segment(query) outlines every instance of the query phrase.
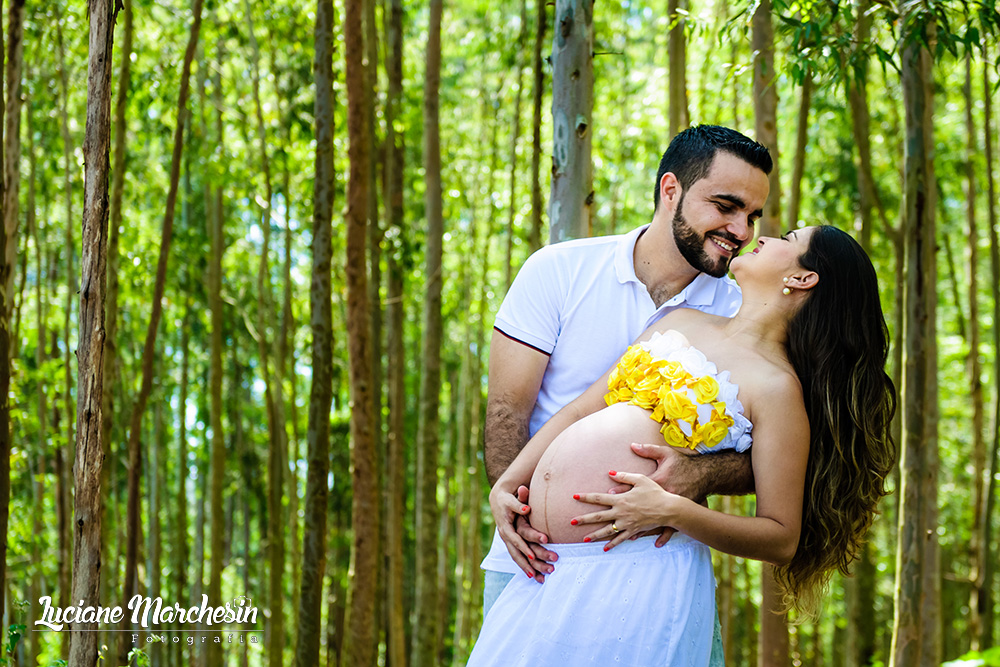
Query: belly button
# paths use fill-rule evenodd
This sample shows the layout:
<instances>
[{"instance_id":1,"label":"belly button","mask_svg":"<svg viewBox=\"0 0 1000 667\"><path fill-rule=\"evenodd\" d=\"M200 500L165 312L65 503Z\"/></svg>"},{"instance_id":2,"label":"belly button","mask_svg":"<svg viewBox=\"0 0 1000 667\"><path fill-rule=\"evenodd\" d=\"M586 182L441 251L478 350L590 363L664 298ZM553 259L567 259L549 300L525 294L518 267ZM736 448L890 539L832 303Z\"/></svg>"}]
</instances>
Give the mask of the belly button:
<instances>
[{"instance_id":1,"label":"belly button","mask_svg":"<svg viewBox=\"0 0 1000 667\"><path fill-rule=\"evenodd\" d=\"M551 477L551 471L546 471L543 476L544 480L548 481Z\"/></svg>"}]
</instances>

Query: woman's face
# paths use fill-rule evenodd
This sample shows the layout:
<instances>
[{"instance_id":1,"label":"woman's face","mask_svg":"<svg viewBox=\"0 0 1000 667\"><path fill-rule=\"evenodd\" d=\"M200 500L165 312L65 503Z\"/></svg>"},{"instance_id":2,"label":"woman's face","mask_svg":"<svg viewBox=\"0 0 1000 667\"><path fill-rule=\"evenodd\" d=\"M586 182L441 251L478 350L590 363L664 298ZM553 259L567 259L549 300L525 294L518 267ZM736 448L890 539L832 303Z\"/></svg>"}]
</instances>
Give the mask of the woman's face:
<instances>
[{"instance_id":1,"label":"woman's face","mask_svg":"<svg viewBox=\"0 0 1000 667\"><path fill-rule=\"evenodd\" d=\"M742 254L732 262L731 267L734 274L740 282L755 276L768 282L775 281L782 283L784 278L803 270L798 260L808 249L812 234L815 233L816 227L807 227L790 231L779 237L760 237L755 248L751 252Z\"/></svg>"}]
</instances>

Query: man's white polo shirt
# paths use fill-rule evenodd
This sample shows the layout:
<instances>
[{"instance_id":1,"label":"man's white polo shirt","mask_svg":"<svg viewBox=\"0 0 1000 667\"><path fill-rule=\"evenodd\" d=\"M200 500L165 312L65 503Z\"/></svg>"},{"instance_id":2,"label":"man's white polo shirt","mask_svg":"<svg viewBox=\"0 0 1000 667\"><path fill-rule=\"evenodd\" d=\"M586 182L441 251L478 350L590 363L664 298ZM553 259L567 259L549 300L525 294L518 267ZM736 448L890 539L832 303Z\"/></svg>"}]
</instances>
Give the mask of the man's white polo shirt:
<instances>
[{"instance_id":1,"label":"man's white polo shirt","mask_svg":"<svg viewBox=\"0 0 1000 667\"><path fill-rule=\"evenodd\" d=\"M741 294L734 280L700 274L681 292L657 308L644 285L636 277L634 266L634 247L647 225L624 235L581 239L547 246L532 254L522 267L503 301L495 321L495 329L504 335L549 355L549 360L529 426L532 435L556 412L579 395L606 372L642 332L670 311L680 307L692 308L731 318L740 308ZM513 573L519 572L496 531L492 546L482 564L483 569Z\"/></svg>"}]
</instances>

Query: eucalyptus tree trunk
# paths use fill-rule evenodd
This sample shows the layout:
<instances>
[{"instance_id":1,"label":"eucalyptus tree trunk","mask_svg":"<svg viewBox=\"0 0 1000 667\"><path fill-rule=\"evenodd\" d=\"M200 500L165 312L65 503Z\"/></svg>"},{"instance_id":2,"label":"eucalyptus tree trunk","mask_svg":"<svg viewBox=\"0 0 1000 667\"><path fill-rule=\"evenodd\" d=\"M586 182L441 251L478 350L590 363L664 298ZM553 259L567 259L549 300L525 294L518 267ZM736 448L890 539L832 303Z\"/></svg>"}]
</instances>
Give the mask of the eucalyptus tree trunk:
<instances>
[{"instance_id":1,"label":"eucalyptus tree trunk","mask_svg":"<svg viewBox=\"0 0 1000 667\"><path fill-rule=\"evenodd\" d=\"M395 126L401 110L403 71L403 13L402 0L391 0L385 14L388 55L386 62L387 94L385 109L386 128L385 189L387 224L393 243L387 254L387 341L388 445L385 490L385 551L387 555L386 578L386 639L388 661L394 667L407 667L407 648L405 632L404 586L405 557L403 548L406 484L405 440L406 436L405 417L406 412L404 326L405 318L404 297L405 231L403 215L403 177L405 158L402 133L396 134Z\"/></svg>"},{"instance_id":2,"label":"eucalyptus tree trunk","mask_svg":"<svg viewBox=\"0 0 1000 667\"><path fill-rule=\"evenodd\" d=\"M102 444L101 415L103 393L105 296L107 257L111 76L113 30L117 15L117 4L109 0L95 0L89 7L90 28L89 41L87 120L84 139L85 179L81 266L82 285L79 308L77 441L74 467L75 493L74 547L72 597L81 606L98 606L101 574L101 484L104 449ZM97 623L84 623L80 629L89 631L71 633L70 664L82 666L97 665L98 649ZM24 2L12 3L8 47L20 49ZM8 89L14 100L19 100L20 71L14 82L8 70ZM11 123L9 115L7 133L19 134L19 123ZM17 166L19 153L7 153L7 160ZM8 111L19 116L17 101L8 105ZM17 188L7 188L8 197L16 197ZM10 60L18 63L19 53ZM4 212L10 213L10 200Z\"/></svg>"},{"instance_id":3,"label":"eucalyptus tree trunk","mask_svg":"<svg viewBox=\"0 0 1000 667\"><path fill-rule=\"evenodd\" d=\"M223 401L222 395L224 342L223 335L224 306L221 297L222 275L222 262L225 249L223 198L223 184L218 184L212 191L212 204L206 218L210 243L210 257L208 263L208 301L210 317L209 418L211 434L208 468L210 472L208 495L210 538L210 556L207 592L209 605L221 605L221 583L226 547L225 537L231 534L225 530L226 521L223 504L223 491L226 461L226 446L222 423ZM222 119L221 64L224 58L220 41L217 47L217 63L213 83L216 112L216 135L219 146L225 146L224 129ZM222 663L222 646L210 642L203 655L208 667Z\"/></svg>"},{"instance_id":4,"label":"eucalyptus tree trunk","mask_svg":"<svg viewBox=\"0 0 1000 667\"><path fill-rule=\"evenodd\" d=\"M774 67L774 42L770 0L761 0L752 18L752 48L757 55L754 62L754 103L756 140L768 148L775 165L769 176L770 191L759 226L760 235L776 236L780 233L781 219L777 116L777 79ZM758 659L759 666L789 664L789 639L786 614L775 613L780 607L780 595L777 590L770 564L763 564L761 570L761 584L762 598L760 610L760 625Z\"/></svg>"},{"instance_id":5,"label":"eucalyptus tree trunk","mask_svg":"<svg viewBox=\"0 0 1000 667\"><path fill-rule=\"evenodd\" d=\"M936 485L936 459L927 451L938 444L927 415L932 409L935 368L932 337L936 295L934 246L935 242L933 148L932 54L922 42L909 34L902 48L903 101L906 113L903 211L906 272L905 299L905 342L902 396L901 501L898 523L894 621L891 662L893 667L935 665L940 664L937 577L938 561L936 535L936 490L929 489L928 480ZM909 16L914 25L925 24L932 39L935 25L921 16ZM927 11L923 6L909 10L913 12Z\"/></svg>"},{"instance_id":6,"label":"eucalyptus tree trunk","mask_svg":"<svg viewBox=\"0 0 1000 667\"><path fill-rule=\"evenodd\" d=\"M131 75L131 57L133 42L133 23L132 0L124 0L121 10L123 21L120 47L121 59L115 101L114 133L114 155L110 203L107 257L107 277L103 371L104 381L102 404L101 437L106 461L111 461L114 417L114 391L117 378L118 340L119 253L126 158L128 93ZM102 520L101 561L105 568L101 583L101 600L109 603L109 591L115 590L117 582L117 570L113 567L110 546L114 541L116 521L110 519L118 514L106 514ZM108 465L102 468L102 491L104 499L110 499L115 506L110 472L114 466Z\"/></svg>"},{"instance_id":7,"label":"eucalyptus tree trunk","mask_svg":"<svg viewBox=\"0 0 1000 667\"><path fill-rule=\"evenodd\" d=\"M178 444L176 465L179 472L176 489L176 513L174 529L174 593L177 600L187 600L186 593L189 582L188 568L190 559L188 541L188 500L187 491L188 465L188 451L186 419L188 397L190 358L190 329L193 312L191 297L186 300L184 317L182 322L180 346L181 360L178 408L177 431ZM179 663L183 663L183 647L178 646Z\"/></svg>"},{"instance_id":8,"label":"eucalyptus tree trunk","mask_svg":"<svg viewBox=\"0 0 1000 667\"><path fill-rule=\"evenodd\" d=\"M972 583L969 605L969 637L971 650L979 650L982 631L979 604L979 589L978 584L983 566L981 540L984 504L986 460L986 444L983 436L984 414L983 388L981 378L979 308L978 250L979 234L977 227L975 203L977 188L975 173L978 142L973 115L972 75L971 56L967 51L965 59L965 84L963 90L965 101L967 139L966 158L966 217L968 229L968 286L969 316L968 341L969 348L967 361L972 409L972 434L973 494L972 498L973 528L970 534L970 578Z\"/></svg>"},{"instance_id":9,"label":"eucalyptus tree trunk","mask_svg":"<svg viewBox=\"0 0 1000 667\"><path fill-rule=\"evenodd\" d=\"M669 73L668 96L668 126L670 139L690 124L688 106L686 76L686 9L684 0L667 0L667 19L670 26L668 34L668 69Z\"/></svg>"},{"instance_id":10,"label":"eucalyptus tree trunk","mask_svg":"<svg viewBox=\"0 0 1000 667\"><path fill-rule=\"evenodd\" d=\"M12 346L16 347L16 341L11 340L10 326L13 303L13 275L18 244L17 232L18 222L17 208L20 147L20 99L23 44L23 22L24 0L15 0L10 3L9 20L8 55L6 82L9 98L6 104L6 133L4 151L7 157L3 159L4 183L2 196L4 227L0 242L0 344L0 539L0 584L6 581L7 563L7 537L11 489L10 480L10 456L12 448L9 399ZM6 585L0 585L0 612L4 607Z\"/></svg>"},{"instance_id":11,"label":"eucalyptus tree trunk","mask_svg":"<svg viewBox=\"0 0 1000 667\"><path fill-rule=\"evenodd\" d=\"M330 426L330 413L332 398L332 351L333 343L332 320L332 227L334 163L333 158L333 0L318 0L315 29L315 71L316 93L314 107L316 146L313 210L312 272L310 294L310 320L312 340L312 374L308 415L308 469L304 503L305 516L304 523L302 572L298 629L294 664L298 667L312 667L319 664L319 641L322 627L321 606L325 568Z\"/></svg>"},{"instance_id":12,"label":"eucalyptus tree trunk","mask_svg":"<svg viewBox=\"0 0 1000 667\"><path fill-rule=\"evenodd\" d=\"M541 122L544 76L542 49L545 40L547 16L546 11L546 1L536 0L536 31L533 52L533 110L532 121L531 210L532 222L529 234L529 252L533 252L542 246L542 213L543 207L539 172L541 163Z\"/></svg>"},{"instance_id":13,"label":"eucalyptus tree trunk","mask_svg":"<svg viewBox=\"0 0 1000 667\"><path fill-rule=\"evenodd\" d=\"M347 189L346 241L347 326L352 407L350 421L352 482L352 548L345 644L342 659L343 666L376 664L378 628L375 615L375 597L378 573L378 478L376 472L376 443L371 334L366 257L366 237L369 225L370 147L370 130L365 88L368 80L364 52L361 2L346 3L344 24L350 172Z\"/></svg>"},{"instance_id":14,"label":"eucalyptus tree trunk","mask_svg":"<svg viewBox=\"0 0 1000 667\"><path fill-rule=\"evenodd\" d=\"M128 454L129 468L126 531L126 564L123 599L128 600L134 593L138 556L141 455L140 443L143 415L152 387L153 364L158 326L162 313L162 306L179 180L191 65L196 49L201 22L203 0L194 0L193 15L189 39L183 60L177 109L177 123L174 131L169 184L161 235L161 244L154 287L151 316L147 330L142 355L142 377L139 393L133 406L128 434ZM119 644L119 660L126 663L129 646L127 633L122 632ZM127 615L123 620L122 629L127 629Z\"/></svg>"},{"instance_id":15,"label":"eucalyptus tree trunk","mask_svg":"<svg viewBox=\"0 0 1000 667\"><path fill-rule=\"evenodd\" d=\"M285 640L284 619L284 594L282 584L285 562L284 525L282 497L287 475L284 463L287 435L285 425L280 372L277 378L271 377L268 329L268 322L273 314L272 303L273 299L269 262L273 191L266 128L264 122L260 91L260 50L255 36L251 3L244 0L248 33L253 55L252 64L252 87L262 172L264 181L265 203L261 221L263 239L258 269L257 283L258 299L257 338L261 372L265 390L265 409L269 432L268 463L268 546L270 567L269 586L270 632L268 647L268 664L273 667L282 665Z\"/></svg>"},{"instance_id":16,"label":"eucalyptus tree trunk","mask_svg":"<svg viewBox=\"0 0 1000 667\"><path fill-rule=\"evenodd\" d=\"M71 326L74 295L78 292L74 264L75 244L73 232L75 216L73 212L72 165L73 144L68 121L68 92L69 88L60 12L58 7L55 12L55 20L60 88L60 125L63 144L63 184L66 214L65 239L66 261L66 300L64 309L63 332L65 343L63 352L64 388L62 395L66 417L65 454L62 460L62 469L65 474L67 459L75 459L75 405L72 399L72 361ZM63 494L60 498L64 520L60 526L59 540L60 562L60 606L68 606L71 602L71 585L70 544L72 539L69 528L70 522L72 488L67 474L62 487ZM61 655L68 656L69 636L61 635ZM3 285L10 294L12 275Z\"/></svg>"},{"instance_id":17,"label":"eucalyptus tree trunk","mask_svg":"<svg viewBox=\"0 0 1000 667\"><path fill-rule=\"evenodd\" d=\"M786 229L797 229L799 220L801 197L801 183L804 173L806 150L808 142L808 125L813 85L813 72L809 67L804 74L802 86L798 117L796 141L796 148L793 158L793 168Z\"/></svg>"},{"instance_id":18,"label":"eucalyptus tree trunk","mask_svg":"<svg viewBox=\"0 0 1000 667\"><path fill-rule=\"evenodd\" d=\"M777 122L777 108L778 104L776 71L774 67L774 35L771 16L771 0L761 0L752 18L752 34L751 47L756 55L754 62L754 107L756 140L768 148L775 166L769 175L770 191L759 226L760 234L767 236L779 236L781 223L778 135ZM762 642L766 635L762 632Z\"/></svg>"},{"instance_id":19,"label":"eucalyptus tree trunk","mask_svg":"<svg viewBox=\"0 0 1000 667\"><path fill-rule=\"evenodd\" d=\"M517 148L521 131L521 105L523 85L523 72L524 66L522 61L527 39L527 0L521 0L520 26L515 55L516 83L515 102L513 116L513 128L510 147L509 198L508 218L506 232L506 253L504 266L505 276L505 282L508 290L512 282L513 276L512 258L515 229L514 223L517 208L516 187L517 157Z\"/></svg>"},{"instance_id":20,"label":"eucalyptus tree trunk","mask_svg":"<svg viewBox=\"0 0 1000 667\"><path fill-rule=\"evenodd\" d=\"M4 231L7 239L5 260L12 269L16 261L19 216L20 162L21 150L20 139L23 48L24 0L10 0L8 4L7 56L5 73L6 97L4 120L3 205ZM8 294L12 294L13 274L9 272L5 286ZM17 336L12 344L17 345ZM0 604L4 599L0 595Z\"/></svg>"},{"instance_id":21,"label":"eucalyptus tree trunk","mask_svg":"<svg viewBox=\"0 0 1000 667\"><path fill-rule=\"evenodd\" d=\"M161 589L162 535L161 510L161 489L163 481L162 453L164 449L164 425L163 400L157 400L153 406L153 432L150 440L149 473L146 484L148 510L144 520L148 528L145 556L146 560L147 590L154 596L161 596L165 592ZM161 667L163 652L161 647L150 647L149 655L152 667ZM166 378L166 370L164 360L161 356L155 376L162 378Z\"/></svg>"},{"instance_id":22,"label":"eucalyptus tree trunk","mask_svg":"<svg viewBox=\"0 0 1000 667\"><path fill-rule=\"evenodd\" d=\"M415 601L413 663L417 667L430 667L438 664L438 609L437 568L439 541L437 491L439 436L439 409L441 378L440 364L442 328L441 305L442 278L441 274L443 227L439 112L442 0L431 0L426 59L424 94L424 137L425 205L427 221L427 235L425 255L425 288L422 368L418 435L415 509L416 515Z\"/></svg>"},{"instance_id":23,"label":"eucalyptus tree trunk","mask_svg":"<svg viewBox=\"0 0 1000 667\"><path fill-rule=\"evenodd\" d=\"M299 536L299 504L297 463L299 456L299 434L296 398L295 349L294 341L296 321L292 308L292 279L291 275L293 230L291 224L293 218L292 205L291 173L289 163L289 152L292 144L291 137L290 119L286 118L285 122L283 174L283 193L285 204L285 220L283 278L284 282L281 327L277 345L277 359L276 370L280 383L287 377L289 385L289 418L292 429L291 440L286 443L281 465L286 478L287 493L289 500L288 514L289 518L288 539L292 562L292 600L293 626L297 626L301 577L301 542ZM287 373L290 365L292 373ZM292 342L289 346L289 334ZM296 462L289 466L290 461ZM279 117L284 117L279 111Z\"/></svg>"},{"instance_id":24,"label":"eucalyptus tree trunk","mask_svg":"<svg viewBox=\"0 0 1000 667\"><path fill-rule=\"evenodd\" d=\"M994 514L996 497L996 477L1000 456L1000 364L995 360L1000 360L1000 326L995 326L1000 320L1000 297L994 290L992 339L994 364L994 402L992 443L986 477L988 481L984 494L979 544L983 566L975 583L978 593L976 603L981 622L980 646L992 646L994 642L993 620L995 603L991 594L995 572L997 547L992 541L992 519ZM992 285L1000 285L1000 243L997 232L996 192L993 171L992 95L994 91L990 80L989 67L983 66L984 115L984 136L986 165L988 224L990 247L990 262ZM988 63L987 48L983 43L983 61Z\"/></svg>"},{"instance_id":25,"label":"eucalyptus tree trunk","mask_svg":"<svg viewBox=\"0 0 1000 667\"><path fill-rule=\"evenodd\" d=\"M550 230L549 239L551 243L590 236L591 232L592 203L594 198L592 170L593 60L593 0L557 0L555 21L557 28L554 38L551 60L553 69L553 133L552 183L549 207Z\"/></svg>"},{"instance_id":26,"label":"eucalyptus tree trunk","mask_svg":"<svg viewBox=\"0 0 1000 667\"><path fill-rule=\"evenodd\" d=\"M37 163L30 104L25 117L28 142L29 166L27 225L32 232L36 254L36 274L38 278L35 283L36 311L36 365L40 368L47 358L46 349L46 336L47 306L43 294L43 277L45 273L41 239L40 220L35 216ZM41 506L45 493L45 487L48 409L47 397L48 391L44 377L39 377L36 391L38 400L36 413L38 421L37 452L33 489L36 506ZM42 557L40 540L34 539L31 551L35 566L32 576L32 593L28 599L34 601L38 599L42 586ZM37 665L41 647L42 633L28 632L28 638L30 646L28 664ZM32 534L38 536L42 533L41 512L34 512L32 519ZM33 603L30 613L28 627L33 629L37 614L37 608Z\"/></svg>"}]
</instances>

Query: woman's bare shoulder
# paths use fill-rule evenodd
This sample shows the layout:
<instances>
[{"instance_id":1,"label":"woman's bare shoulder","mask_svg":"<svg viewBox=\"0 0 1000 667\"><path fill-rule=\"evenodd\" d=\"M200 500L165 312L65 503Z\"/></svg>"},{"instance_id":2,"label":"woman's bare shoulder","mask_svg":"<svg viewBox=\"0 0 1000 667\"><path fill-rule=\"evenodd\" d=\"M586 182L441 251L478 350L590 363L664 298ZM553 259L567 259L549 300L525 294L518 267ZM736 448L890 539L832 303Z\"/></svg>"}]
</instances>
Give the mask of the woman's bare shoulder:
<instances>
[{"instance_id":1,"label":"woman's bare shoulder","mask_svg":"<svg viewBox=\"0 0 1000 667\"><path fill-rule=\"evenodd\" d=\"M692 308L681 307L669 312L650 327L661 332L671 329L675 329L687 334L689 330L704 327L715 327L720 326L731 318L711 314Z\"/></svg>"}]
</instances>

